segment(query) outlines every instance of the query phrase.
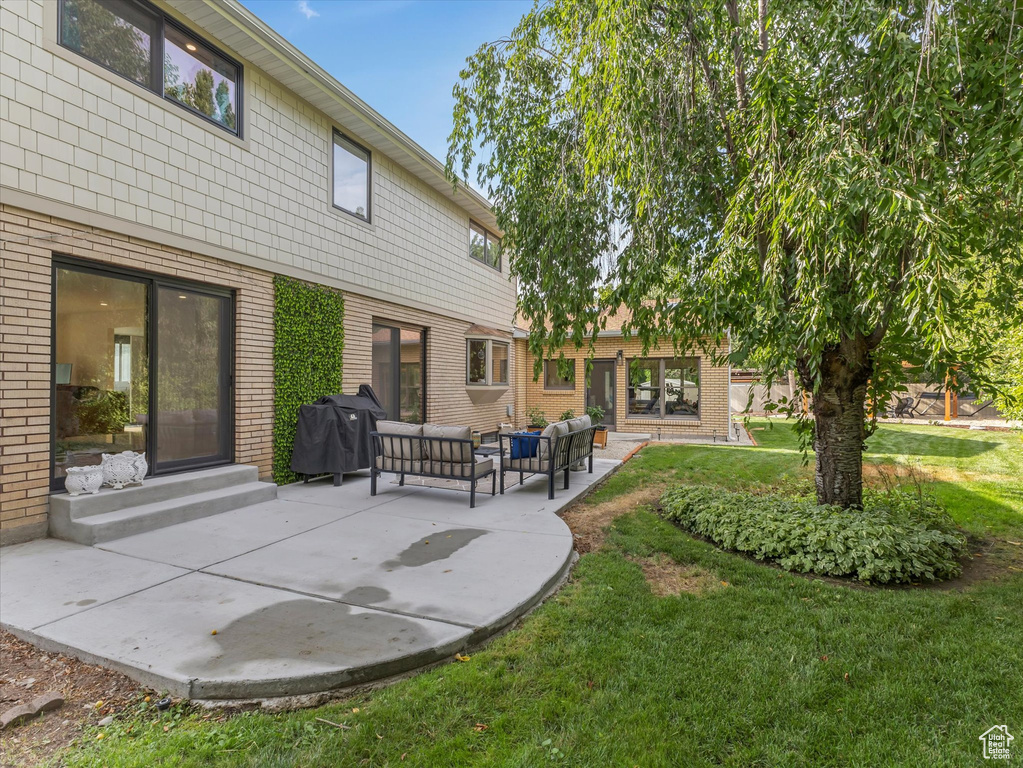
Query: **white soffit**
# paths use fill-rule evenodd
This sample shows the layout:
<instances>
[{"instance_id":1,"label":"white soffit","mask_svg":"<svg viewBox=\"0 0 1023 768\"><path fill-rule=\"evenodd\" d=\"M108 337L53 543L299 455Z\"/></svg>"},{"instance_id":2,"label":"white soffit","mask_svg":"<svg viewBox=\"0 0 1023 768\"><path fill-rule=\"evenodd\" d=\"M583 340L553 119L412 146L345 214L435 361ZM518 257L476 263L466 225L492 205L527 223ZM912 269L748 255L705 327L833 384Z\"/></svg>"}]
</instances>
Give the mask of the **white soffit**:
<instances>
[{"instance_id":1,"label":"white soffit","mask_svg":"<svg viewBox=\"0 0 1023 768\"><path fill-rule=\"evenodd\" d=\"M487 199L462 183L455 190L445 174L444 165L243 6L235 0L163 0L172 8L202 31L206 32L336 122L338 126L374 147L464 209L475 219L497 231L496 220Z\"/></svg>"}]
</instances>

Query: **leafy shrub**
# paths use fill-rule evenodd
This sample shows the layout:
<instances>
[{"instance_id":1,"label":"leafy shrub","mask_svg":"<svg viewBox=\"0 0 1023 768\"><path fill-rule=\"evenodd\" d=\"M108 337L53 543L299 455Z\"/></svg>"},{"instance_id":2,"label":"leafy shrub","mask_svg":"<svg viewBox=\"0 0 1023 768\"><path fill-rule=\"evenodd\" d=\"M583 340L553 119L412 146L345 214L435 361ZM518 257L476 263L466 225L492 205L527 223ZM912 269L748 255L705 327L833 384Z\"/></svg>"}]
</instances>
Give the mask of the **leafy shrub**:
<instances>
[{"instance_id":1,"label":"leafy shrub","mask_svg":"<svg viewBox=\"0 0 1023 768\"><path fill-rule=\"evenodd\" d=\"M546 427L549 423L543 409L539 407L535 407L527 410L527 417L530 426L534 426L542 428Z\"/></svg>"},{"instance_id":2,"label":"leafy shrub","mask_svg":"<svg viewBox=\"0 0 1023 768\"><path fill-rule=\"evenodd\" d=\"M575 417L574 410L569 409L562 412L559 419L561 421L566 421L571 419Z\"/></svg>"},{"instance_id":3,"label":"leafy shrub","mask_svg":"<svg viewBox=\"0 0 1023 768\"><path fill-rule=\"evenodd\" d=\"M863 511L816 504L815 498L749 494L698 486L672 488L661 498L665 517L725 548L776 562L787 570L833 576L850 576L865 582L884 583L945 580L961 573L960 559L966 552L965 537L959 533L949 515L930 497L912 495L900 490L865 493Z\"/></svg>"}]
</instances>

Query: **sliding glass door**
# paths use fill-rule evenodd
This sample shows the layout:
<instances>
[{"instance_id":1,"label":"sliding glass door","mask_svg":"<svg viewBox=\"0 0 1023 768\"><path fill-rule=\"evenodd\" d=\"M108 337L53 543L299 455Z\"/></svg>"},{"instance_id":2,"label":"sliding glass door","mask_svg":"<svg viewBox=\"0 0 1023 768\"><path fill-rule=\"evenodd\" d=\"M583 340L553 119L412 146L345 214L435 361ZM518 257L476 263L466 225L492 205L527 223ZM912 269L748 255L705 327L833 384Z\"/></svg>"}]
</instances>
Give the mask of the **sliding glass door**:
<instances>
[{"instance_id":1,"label":"sliding glass door","mask_svg":"<svg viewBox=\"0 0 1023 768\"><path fill-rule=\"evenodd\" d=\"M53 488L62 488L67 468L100 463L102 454L127 450L146 451L152 473L231 462L233 429L232 332L233 301L230 293L120 270L88 267L71 261L55 260L53 335Z\"/></svg>"},{"instance_id":2,"label":"sliding glass door","mask_svg":"<svg viewBox=\"0 0 1023 768\"><path fill-rule=\"evenodd\" d=\"M372 330L372 385L390 419L412 423L421 423L425 421L425 329L402 327L374 323Z\"/></svg>"},{"instance_id":3,"label":"sliding glass door","mask_svg":"<svg viewBox=\"0 0 1023 768\"><path fill-rule=\"evenodd\" d=\"M157 286L156 315L156 419L155 453L157 471L212 463L229 459L231 432L229 428L231 407L230 352L231 301L229 297L210 295L185 288Z\"/></svg>"},{"instance_id":4,"label":"sliding glass door","mask_svg":"<svg viewBox=\"0 0 1023 768\"><path fill-rule=\"evenodd\" d=\"M59 267L55 277L56 310L54 318L53 479L61 485L69 467L100 463L102 452L147 451L149 400L149 319L150 287L145 281Z\"/></svg>"}]
</instances>

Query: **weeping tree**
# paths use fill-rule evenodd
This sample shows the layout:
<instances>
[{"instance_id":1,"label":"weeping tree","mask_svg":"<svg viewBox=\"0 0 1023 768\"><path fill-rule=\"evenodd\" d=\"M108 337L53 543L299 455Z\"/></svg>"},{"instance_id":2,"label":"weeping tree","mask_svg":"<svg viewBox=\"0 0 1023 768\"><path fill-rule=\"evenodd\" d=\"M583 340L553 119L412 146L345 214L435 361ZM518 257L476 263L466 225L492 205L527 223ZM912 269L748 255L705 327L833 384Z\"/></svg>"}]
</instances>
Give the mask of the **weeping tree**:
<instances>
[{"instance_id":1,"label":"weeping tree","mask_svg":"<svg viewBox=\"0 0 1023 768\"><path fill-rule=\"evenodd\" d=\"M1000 325L1022 323L1021 168L1023 161L1023 10L1012 0L551 0L536 4L507 39L484 45L469 60L457 87L448 165L452 179L471 175L490 193L520 287L519 311L531 326L530 348L540 357L554 355L564 344L591 345L610 307L625 306L633 315L625 330L649 346L666 335L676 347L714 349L728 333L731 362L741 364L756 355L768 382L793 370L812 402L811 417L796 412L806 444L814 449L819 503L859 507L862 493L862 450L872 427L870 403L883 403L900 384L904 361L969 374L974 385L984 379L983 361ZM984 318L975 305L980 283L994 322L973 322L964 337L963 320Z\"/></svg>"}]
</instances>

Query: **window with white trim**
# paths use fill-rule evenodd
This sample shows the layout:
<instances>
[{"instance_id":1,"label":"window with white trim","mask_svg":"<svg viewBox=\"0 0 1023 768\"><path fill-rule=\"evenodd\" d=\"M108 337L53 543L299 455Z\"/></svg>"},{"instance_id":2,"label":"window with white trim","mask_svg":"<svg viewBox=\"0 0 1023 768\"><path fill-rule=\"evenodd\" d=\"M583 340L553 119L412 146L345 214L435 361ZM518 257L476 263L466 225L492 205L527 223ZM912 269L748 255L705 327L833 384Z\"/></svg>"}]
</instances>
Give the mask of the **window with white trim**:
<instances>
[{"instance_id":1,"label":"window with white trim","mask_svg":"<svg viewBox=\"0 0 1023 768\"><path fill-rule=\"evenodd\" d=\"M467 374L466 381L468 385L485 386L505 386L509 384L510 343L483 338L469 338L467 342Z\"/></svg>"}]
</instances>

